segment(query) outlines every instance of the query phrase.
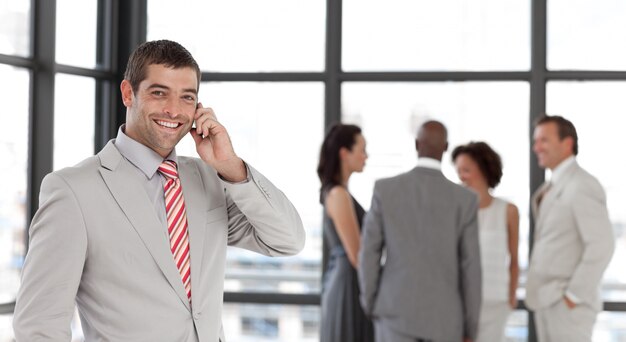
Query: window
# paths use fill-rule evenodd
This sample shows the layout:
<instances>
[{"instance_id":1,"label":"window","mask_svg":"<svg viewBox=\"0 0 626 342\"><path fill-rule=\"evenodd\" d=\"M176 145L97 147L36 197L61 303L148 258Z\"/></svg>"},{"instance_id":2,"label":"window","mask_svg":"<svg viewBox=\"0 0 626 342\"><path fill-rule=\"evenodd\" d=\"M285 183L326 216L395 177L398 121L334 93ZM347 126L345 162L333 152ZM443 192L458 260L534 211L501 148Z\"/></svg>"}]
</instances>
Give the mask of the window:
<instances>
[{"instance_id":1,"label":"window","mask_svg":"<svg viewBox=\"0 0 626 342\"><path fill-rule=\"evenodd\" d=\"M622 341L626 340L626 313L622 312L605 312L598 313L598 315L594 329L593 342L607 342Z\"/></svg>"},{"instance_id":2,"label":"window","mask_svg":"<svg viewBox=\"0 0 626 342\"><path fill-rule=\"evenodd\" d=\"M500 196L517 205L520 212L520 242L519 257L521 269L525 270L527 266L528 244L528 199L529 195L528 118L528 85L523 82L487 82L363 83L344 83L343 90L343 121L361 125L366 142L369 156L364 172L353 175L350 186L351 191L364 208L369 208L374 182L378 178L391 176L408 171L416 166L417 156L414 145L417 129L426 120L435 119L443 122L448 128L449 148L442 162L442 170L448 179L459 181L449 154L457 145L479 140L487 142L501 155L504 166L502 182L496 189L494 195Z\"/></svg>"},{"instance_id":3,"label":"window","mask_svg":"<svg viewBox=\"0 0 626 342\"><path fill-rule=\"evenodd\" d=\"M391 0L384 3L372 0L343 0L343 69L347 71L411 71L518 70L528 70L530 66L530 2L514 0L490 0L477 2L469 0L417 1L409 0Z\"/></svg>"},{"instance_id":4,"label":"window","mask_svg":"<svg viewBox=\"0 0 626 342\"><path fill-rule=\"evenodd\" d=\"M148 40L167 39L178 41L192 53L203 71L234 72L320 71L324 70L325 8L324 1L302 1L282 0L260 1L253 0L217 1L187 0L184 5L174 5L168 0L148 0Z\"/></svg>"},{"instance_id":5,"label":"window","mask_svg":"<svg viewBox=\"0 0 626 342\"><path fill-rule=\"evenodd\" d=\"M60 74L56 78L54 134L54 154L53 161L55 170L74 165L94 154L95 104L95 80L91 78Z\"/></svg>"},{"instance_id":6,"label":"window","mask_svg":"<svg viewBox=\"0 0 626 342\"><path fill-rule=\"evenodd\" d=\"M6 303L15 300L19 283L20 272L26 247L25 242L26 214L28 139L28 132L29 118L28 109L30 77L28 70L0 65L0 93L5 94L7 101L3 101L3 123L0 127L0 155L4 158L0 166L0 171L3 181L3 189L0 193L0 303Z\"/></svg>"},{"instance_id":7,"label":"window","mask_svg":"<svg viewBox=\"0 0 626 342\"><path fill-rule=\"evenodd\" d=\"M199 97L202 104L213 108L217 117L229 132L235 150L239 156L264 175L284 192L298 210L305 226L307 237L304 251L293 257L285 258L270 258L238 248L229 248L227 261L225 291L319 293L319 284L321 252L321 208L318 202L319 181L315 172L323 131L323 84L306 82L298 83L217 82L201 84ZM177 147L178 154L197 156L192 138L187 136Z\"/></svg>"},{"instance_id":8,"label":"window","mask_svg":"<svg viewBox=\"0 0 626 342\"><path fill-rule=\"evenodd\" d=\"M622 42L626 41L626 2L619 0L602 0L593 2L582 0L549 0L548 5L548 68L555 70L626 70L626 45Z\"/></svg>"},{"instance_id":9,"label":"window","mask_svg":"<svg viewBox=\"0 0 626 342\"><path fill-rule=\"evenodd\" d=\"M10 0L0 1L0 54L13 55L26 57L30 56L30 22L31 8L30 10L31 1L21 0L16 1Z\"/></svg>"},{"instance_id":10,"label":"window","mask_svg":"<svg viewBox=\"0 0 626 342\"><path fill-rule=\"evenodd\" d=\"M319 342L319 320L320 316L319 307L315 306L269 305L237 304L225 304L222 316L224 329L228 340L239 341L284 341Z\"/></svg>"},{"instance_id":11,"label":"window","mask_svg":"<svg viewBox=\"0 0 626 342\"><path fill-rule=\"evenodd\" d=\"M94 68L96 65L96 51L98 15L97 10L97 0L57 0L56 35L57 39L56 56L57 63L89 68Z\"/></svg>"},{"instance_id":12,"label":"window","mask_svg":"<svg viewBox=\"0 0 626 342\"><path fill-rule=\"evenodd\" d=\"M529 189L538 186L544 171L531 165L529 122L540 113L561 114L571 119L579 130L581 149L579 162L600 180L606 189L610 214L618 241L617 250L603 282L603 295L610 311L599 314L593 341L611 341L624 339L625 282L621 262L625 258L624 212L626 186L620 177L626 167L613 140L619 140L626 105L622 98L626 88L626 19L626 4L620 0L583 1L545 0L448 0L425 2L394 0L386 2L343 0L341 5L334 1L242 0L228 2L189 0L173 3L162 0L147 0L147 13L142 2L56 0L56 18L48 1L0 0L0 86L9 99L0 131L0 151L12 161L0 169L0 174L13 180L0 195L0 304L14 301L26 244L26 226L38 193L26 184L37 184L48 171L71 165L89 156L116 132L123 117L116 84L122 70L104 70L145 39L175 39L191 50L204 72L200 96L203 104L212 106L231 134L236 151L286 192L301 213L307 233L307 244L300 256L289 258L267 258L234 248L229 250L225 290L235 292L275 292L280 303L259 305L227 303L224 308L224 326L228 339L247 341L318 341L319 313L318 305L286 305L319 295L322 246L321 207L317 201L319 182L314 172L325 127L339 120L362 125L371 157L364 173L353 176L351 188L364 207L370 206L371 186L376 178L391 176L414 167L416 158L412 142L417 124L426 117L442 120L450 130L451 147L472 140L487 140L504 158L504 179L495 193L517 204L521 214L520 259L523 270L527 264L528 212ZM536 341L525 311L518 310L510 317L506 333L514 341ZM0 306L0 339L12 339L10 304ZM179 153L195 155L193 142L188 138L180 144ZM443 172L454 181L457 177L447 154ZM28 147L33 126L38 134L34 150ZM75 318L73 330L74 340L83 338ZM32 11L41 19L31 23ZM46 147L52 148L53 165Z\"/></svg>"}]
</instances>

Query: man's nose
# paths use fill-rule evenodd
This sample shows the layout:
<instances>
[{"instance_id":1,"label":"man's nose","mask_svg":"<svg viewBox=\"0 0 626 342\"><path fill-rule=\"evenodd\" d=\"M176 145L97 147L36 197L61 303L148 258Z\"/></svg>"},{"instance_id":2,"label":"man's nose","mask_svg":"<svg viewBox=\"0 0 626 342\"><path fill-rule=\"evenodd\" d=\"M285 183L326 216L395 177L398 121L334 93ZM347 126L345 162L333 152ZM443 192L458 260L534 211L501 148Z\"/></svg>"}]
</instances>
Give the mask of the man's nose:
<instances>
[{"instance_id":1,"label":"man's nose","mask_svg":"<svg viewBox=\"0 0 626 342\"><path fill-rule=\"evenodd\" d=\"M165 107L164 105L163 111L167 114L173 117L178 115L181 114L181 107L179 103L180 102L175 99L169 98L165 101Z\"/></svg>"}]
</instances>

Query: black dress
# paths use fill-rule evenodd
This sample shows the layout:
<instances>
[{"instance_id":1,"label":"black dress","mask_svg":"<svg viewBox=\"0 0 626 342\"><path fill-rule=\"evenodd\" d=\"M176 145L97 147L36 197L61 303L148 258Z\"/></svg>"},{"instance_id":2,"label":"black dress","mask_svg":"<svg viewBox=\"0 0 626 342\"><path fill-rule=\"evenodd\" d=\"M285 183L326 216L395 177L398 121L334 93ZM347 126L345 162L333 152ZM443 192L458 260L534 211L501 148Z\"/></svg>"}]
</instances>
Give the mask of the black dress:
<instances>
[{"instance_id":1,"label":"black dress","mask_svg":"<svg viewBox=\"0 0 626 342\"><path fill-rule=\"evenodd\" d=\"M359 299L360 293L356 269L350 263L331 219L324 209L324 219L323 223L324 237L330 250L327 270L324 277L322 286L320 342L374 342L374 335L372 323L365 315L361 307ZM355 208L360 231L365 212L359 203L351 196Z\"/></svg>"}]
</instances>

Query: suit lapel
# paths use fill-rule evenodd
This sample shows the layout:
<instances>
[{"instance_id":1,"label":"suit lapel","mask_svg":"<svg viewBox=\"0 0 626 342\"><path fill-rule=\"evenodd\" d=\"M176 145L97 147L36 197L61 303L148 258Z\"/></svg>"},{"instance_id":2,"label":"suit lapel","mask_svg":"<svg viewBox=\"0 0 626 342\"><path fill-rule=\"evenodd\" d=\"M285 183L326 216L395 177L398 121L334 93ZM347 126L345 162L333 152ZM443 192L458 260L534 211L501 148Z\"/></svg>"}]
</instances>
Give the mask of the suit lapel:
<instances>
[{"instance_id":1,"label":"suit lapel","mask_svg":"<svg viewBox=\"0 0 626 342\"><path fill-rule=\"evenodd\" d=\"M169 246L169 238L163 224L158 218L153 206L145 191L141 186L139 181L131 181L138 177L137 173L133 171L134 166L124 159L114 145L110 142L99 154L102 166L99 170L109 190L151 254L160 269L188 310L191 310L179 271L176 267Z\"/></svg>"},{"instance_id":2,"label":"suit lapel","mask_svg":"<svg viewBox=\"0 0 626 342\"><path fill-rule=\"evenodd\" d=\"M559 198L561 194L568 184L574 174L578 168L578 164L574 164L569 167L563 174L561 178L557 183L553 184L551 189L544 195L542 200L538 208L537 227L538 231L541 226L543 222L553 206ZM535 197L533 203L536 203L536 199Z\"/></svg>"},{"instance_id":3,"label":"suit lapel","mask_svg":"<svg viewBox=\"0 0 626 342\"><path fill-rule=\"evenodd\" d=\"M191 279L191 285L192 299L199 294L198 292L201 288L199 281L201 278L204 243L206 232L206 212L208 208L208 199L199 172L192 162L179 158L179 165L178 169L187 213L189 241L190 249Z\"/></svg>"},{"instance_id":4,"label":"suit lapel","mask_svg":"<svg viewBox=\"0 0 626 342\"><path fill-rule=\"evenodd\" d=\"M535 217L535 221L539 220L538 219L539 212L538 211L539 206L538 201L539 197L546 189L549 185L549 183L548 182L544 182L533 194L531 200L533 217Z\"/></svg>"}]
</instances>

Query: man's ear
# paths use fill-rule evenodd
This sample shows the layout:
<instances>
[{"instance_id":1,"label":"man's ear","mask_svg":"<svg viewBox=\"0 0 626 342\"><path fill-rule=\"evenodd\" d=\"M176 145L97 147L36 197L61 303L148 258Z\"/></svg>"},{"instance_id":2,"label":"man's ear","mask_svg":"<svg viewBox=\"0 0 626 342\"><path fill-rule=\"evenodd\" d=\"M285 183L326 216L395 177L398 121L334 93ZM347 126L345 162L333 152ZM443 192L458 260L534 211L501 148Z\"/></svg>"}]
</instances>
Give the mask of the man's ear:
<instances>
[{"instance_id":1,"label":"man's ear","mask_svg":"<svg viewBox=\"0 0 626 342\"><path fill-rule=\"evenodd\" d=\"M569 150L573 155L574 145L574 141L572 137L568 136L561 141L566 144L568 148L568 152Z\"/></svg>"},{"instance_id":2,"label":"man's ear","mask_svg":"<svg viewBox=\"0 0 626 342\"><path fill-rule=\"evenodd\" d=\"M133 99L134 95L132 87L129 81L125 79L121 82L120 87L121 93L123 104L124 102L125 107L131 107L133 103Z\"/></svg>"}]
</instances>

